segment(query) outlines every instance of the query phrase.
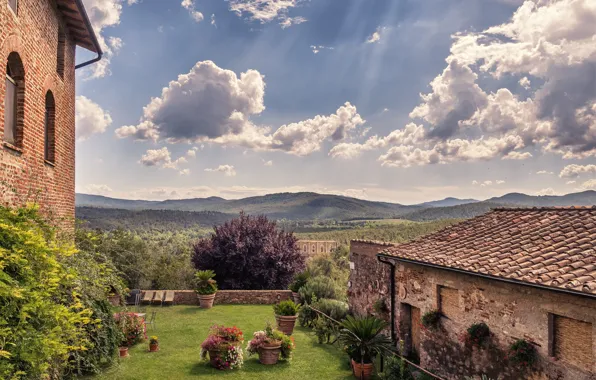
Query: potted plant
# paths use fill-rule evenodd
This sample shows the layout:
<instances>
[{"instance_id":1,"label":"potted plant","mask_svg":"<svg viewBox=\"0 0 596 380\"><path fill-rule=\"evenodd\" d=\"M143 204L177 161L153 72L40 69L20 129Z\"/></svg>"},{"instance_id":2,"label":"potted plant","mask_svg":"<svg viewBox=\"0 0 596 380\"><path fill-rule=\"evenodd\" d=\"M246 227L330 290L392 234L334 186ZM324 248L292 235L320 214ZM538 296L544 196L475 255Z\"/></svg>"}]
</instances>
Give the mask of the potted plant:
<instances>
[{"instance_id":1,"label":"potted plant","mask_svg":"<svg viewBox=\"0 0 596 380\"><path fill-rule=\"evenodd\" d=\"M277 323L278 329L287 335L292 335L293 331L300 307L300 306L290 300L286 300L279 303L273 306Z\"/></svg>"},{"instance_id":2,"label":"potted plant","mask_svg":"<svg viewBox=\"0 0 596 380\"><path fill-rule=\"evenodd\" d=\"M120 357L128 357L128 348L136 344L145 338L146 331L144 319L130 312L121 312L114 315L114 318L121 334L121 342L119 352Z\"/></svg>"},{"instance_id":3,"label":"potted plant","mask_svg":"<svg viewBox=\"0 0 596 380\"><path fill-rule=\"evenodd\" d=\"M390 339L381 332L389 325L384 321L372 316L361 318L355 318L349 315L341 324L340 340L344 346L351 360L354 375L360 379L370 379L373 371L373 362L376 356L395 352L394 348Z\"/></svg>"},{"instance_id":4,"label":"potted plant","mask_svg":"<svg viewBox=\"0 0 596 380\"><path fill-rule=\"evenodd\" d=\"M156 336L152 336L150 337L149 346L149 351L151 352L155 352L159 351L159 346L158 337Z\"/></svg>"},{"instance_id":5,"label":"potted plant","mask_svg":"<svg viewBox=\"0 0 596 380\"><path fill-rule=\"evenodd\" d=\"M439 328L442 315L441 311L435 310L430 310L432 311L428 311L422 316L421 321L422 326L426 329L428 329L435 330Z\"/></svg>"},{"instance_id":6,"label":"potted plant","mask_svg":"<svg viewBox=\"0 0 596 380\"><path fill-rule=\"evenodd\" d=\"M218 289L217 286L217 282L213 279L215 276L215 272L211 270L200 270L195 273L196 290L195 290L198 295L200 306L202 308L208 309L212 307L215 297L215 295Z\"/></svg>"},{"instance_id":7,"label":"potted plant","mask_svg":"<svg viewBox=\"0 0 596 380\"><path fill-rule=\"evenodd\" d=\"M299 292L300 288L301 288L305 285L308 280L310 276L308 272L303 272L296 275L293 281L289 286L289 288L292 292L292 297L294 301L297 305L301 303L301 298Z\"/></svg>"},{"instance_id":8,"label":"potted plant","mask_svg":"<svg viewBox=\"0 0 596 380\"><path fill-rule=\"evenodd\" d=\"M228 327L215 325L211 327L208 337L201 343L201 358L206 360L208 356L210 364L215 368L222 370L240 368L243 363L243 358L241 345L244 341L243 334L236 326Z\"/></svg>"},{"instance_id":9,"label":"potted plant","mask_svg":"<svg viewBox=\"0 0 596 380\"><path fill-rule=\"evenodd\" d=\"M268 323L265 329L266 330L254 332L252 340L248 343L247 350L250 356L258 353L260 362L265 365L272 365L277 363L279 359L287 360L291 359L292 353L295 347L293 339L282 332L274 329Z\"/></svg>"}]
</instances>

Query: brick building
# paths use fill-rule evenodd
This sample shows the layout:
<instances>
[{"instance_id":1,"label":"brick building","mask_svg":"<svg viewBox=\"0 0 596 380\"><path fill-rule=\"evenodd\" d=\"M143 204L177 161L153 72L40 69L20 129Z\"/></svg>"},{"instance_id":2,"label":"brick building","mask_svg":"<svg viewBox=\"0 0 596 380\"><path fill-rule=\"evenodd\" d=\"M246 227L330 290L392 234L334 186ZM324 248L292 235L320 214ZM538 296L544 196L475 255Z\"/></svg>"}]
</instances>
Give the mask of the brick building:
<instances>
[{"instance_id":1,"label":"brick building","mask_svg":"<svg viewBox=\"0 0 596 380\"><path fill-rule=\"evenodd\" d=\"M97 61L101 58L101 49L80 0L0 0L0 57L6 80L0 81L0 125L2 137L0 148L0 199L3 204L12 206L36 201L46 214L71 227L74 220L75 140L75 69ZM75 66L75 46L80 46L97 54L97 58Z\"/></svg>"},{"instance_id":2,"label":"brick building","mask_svg":"<svg viewBox=\"0 0 596 380\"><path fill-rule=\"evenodd\" d=\"M324 253L330 253L338 247L338 242L331 240L299 240L297 243L300 250L303 254L308 257L312 257L317 254Z\"/></svg>"},{"instance_id":3,"label":"brick building","mask_svg":"<svg viewBox=\"0 0 596 380\"><path fill-rule=\"evenodd\" d=\"M465 376L486 374L494 379L596 379L596 208L579 208L498 209L406 244L392 244L361 241L353 241L351 245L352 272L350 278L349 303L356 314L374 314L372 304L382 297L390 307L389 321L393 321L391 331L395 339L403 339L407 353L419 357L421 365L448 379L461 379ZM524 372L510 363L505 356L509 346L518 339L524 339L535 346L539 359L534 369ZM467 328L478 322L487 323L493 335L485 348L470 347L459 341ZM421 328L421 315L436 309L443 314L437 330Z\"/></svg>"}]
</instances>

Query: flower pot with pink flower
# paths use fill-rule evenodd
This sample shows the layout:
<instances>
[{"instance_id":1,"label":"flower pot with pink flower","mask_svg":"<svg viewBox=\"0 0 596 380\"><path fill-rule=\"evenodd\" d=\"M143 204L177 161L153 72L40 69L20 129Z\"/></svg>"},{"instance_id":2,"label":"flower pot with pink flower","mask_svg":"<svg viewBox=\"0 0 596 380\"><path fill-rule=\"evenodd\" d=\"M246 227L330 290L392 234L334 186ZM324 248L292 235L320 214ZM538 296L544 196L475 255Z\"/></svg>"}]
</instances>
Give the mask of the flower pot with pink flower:
<instances>
[{"instance_id":1,"label":"flower pot with pink flower","mask_svg":"<svg viewBox=\"0 0 596 380\"><path fill-rule=\"evenodd\" d=\"M241 346L244 340L242 331L235 327L228 327L215 325L211 327L208 337L201 343L201 357L204 361L208 359L210 363L214 368L222 370L240 368L243 363L243 352Z\"/></svg>"},{"instance_id":2,"label":"flower pot with pink flower","mask_svg":"<svg viewBox=\"0 0 596 380\"><path fill-rule=\"evenodd\" d=\"M260 363L267 365L272 365L277 363L280 358L283 360L287 360L291 359L295 344L293 339L281 331L273 329L269 323L264 330L255 332L252 339L248 344L247 349L249 356L256 354L258 354Z\"/></svg>"}]
</instances>

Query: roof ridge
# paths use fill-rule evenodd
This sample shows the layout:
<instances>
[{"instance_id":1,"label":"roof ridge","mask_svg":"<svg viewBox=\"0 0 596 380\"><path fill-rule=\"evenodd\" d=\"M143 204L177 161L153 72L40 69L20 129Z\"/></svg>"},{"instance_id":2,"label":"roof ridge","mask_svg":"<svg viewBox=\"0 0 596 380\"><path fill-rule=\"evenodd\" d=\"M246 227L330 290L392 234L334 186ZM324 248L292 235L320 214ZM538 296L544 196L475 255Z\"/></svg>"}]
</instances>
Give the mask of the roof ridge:
<instances>
[{"instance_id":1,"label":"roof ridge","mask_svg":"<svg viewBox=\"0 0 596 380\"><path fill-rule=\"evenodd\" d=\"M596 204L591 206L536 206L530 207L526 206L514 207L497 207L490 210L492 211L553 211L586 210L596 210Z\"/></svg>"}]
</instances>

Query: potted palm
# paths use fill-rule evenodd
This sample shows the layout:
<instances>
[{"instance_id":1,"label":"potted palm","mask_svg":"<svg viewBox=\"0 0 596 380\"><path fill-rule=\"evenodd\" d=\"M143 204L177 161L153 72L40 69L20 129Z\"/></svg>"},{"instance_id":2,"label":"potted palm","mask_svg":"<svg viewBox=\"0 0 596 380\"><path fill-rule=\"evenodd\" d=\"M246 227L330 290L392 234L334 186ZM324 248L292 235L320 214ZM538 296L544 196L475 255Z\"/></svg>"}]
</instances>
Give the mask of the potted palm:
<instances>
[{"instance_id":1,"label":"potted palm","mask_svg":"<svg viewBox=\"0 0 596 380\"><path fill-rule=\"evenodd\" d=\"M159 346L158 337L156 336L152 336L150 337L149 346L149 351L151 352L155 352L159 351Z\"/></svg>"},{"instance_id":2,"label":"potted palm","mask_svg":"<svg viewBox=\"0 0 596 380\"><path fill-rule=\"evenodd\" d=\"M376 356L386 354L392 353L394 350L391 340L381 332L387 327L387 322L372 316L361 318L355 318L349 315L341 324L340 339L350 357L354 375L360 379L370 379L373 371L373 362Z\"/></svg>"},{"instance_id":3,"label":"potted palm","mask_svg":"<svg viewBox=\"0 0 596 380\"><path fill-rule=\"evenodd\" d=\"M196 290L195 290L198 295L200 306L202 308L208 309L212 307L217 289L217 282L213 279L215 276L215 272L211 270L200 270L195 273Z\"/></svg>"},{"instance_id":4,"label":"potted palm","mask_svg":"<svg viewBox=\"0 0 596 380\"><path fill-rule=\"evenodd\" d=\"M289 288L292 292L292 297L295 303L297 304L301 303L301 300L299 292L300 288L301 288L305 285L309 278L310 277L308 272L303 272L296 275L293 281L289 286Z\"/></svg>"},{"instance_id":5,"label":"potted palm","mask_svg":"<svg viewBox=\"0 0 596 380\"><path fill-rule=\"evenodd\" d=\"M293 339L282 332L274 329L268 323L265 329L266 330L254 332L252 340L248 343L247 350L250 356L258 353L260 363L267 365L272 365L277 363L279 359L287 360L291 359L292 353L295 347Z\"/></svg>"},{"instance_id":6,"label":"potted palm","mask_svg":"<svg viewBox=\"0 0 596 380\"><path fill-rule=\"evenodd\" d=\"M291 300L287 300L279 303L273 306L277 323L278 329L288 336L292 335L293 331L300 307L300 306Z\"/></svg>"}]
</instances>

